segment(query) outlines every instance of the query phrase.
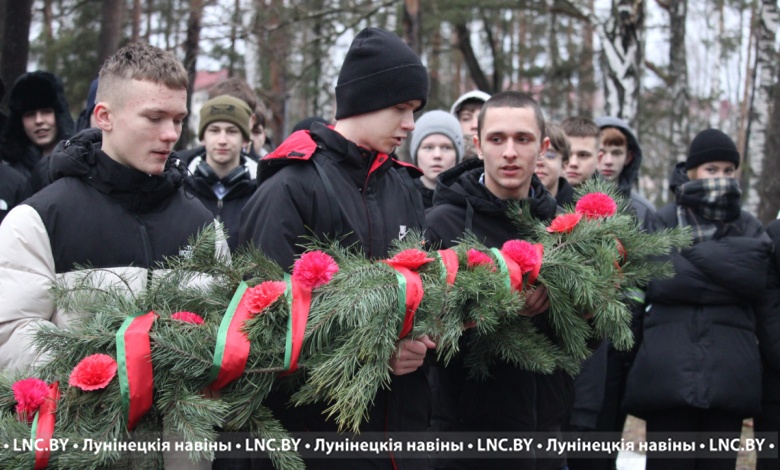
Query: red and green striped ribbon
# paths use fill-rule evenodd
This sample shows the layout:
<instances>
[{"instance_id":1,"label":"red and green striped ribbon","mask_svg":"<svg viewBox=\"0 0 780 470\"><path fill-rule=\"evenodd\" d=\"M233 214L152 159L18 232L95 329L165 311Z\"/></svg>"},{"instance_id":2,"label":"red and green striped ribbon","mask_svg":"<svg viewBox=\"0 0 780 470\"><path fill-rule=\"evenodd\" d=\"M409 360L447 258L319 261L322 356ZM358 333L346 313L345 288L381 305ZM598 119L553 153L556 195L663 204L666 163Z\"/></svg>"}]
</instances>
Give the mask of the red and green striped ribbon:
<instances>
[{"instance_id":1,"label":"red and green striped ribbon","mask_svg":"<svg viewBox=\"0 0 780 470\"><path fill-rule=\"evenodd\" d=\"M34 470L42 470L47 467L50 456L51 449L50 442L53 434L56 418L55 414L60 394L57 382L50 384L48 394L41 405L34 418L31 429L31 438L34 445ZM44 445L39 446L34 444L42 440Z\"/></svg>"},{"instance_id":2,"label":"red and green striped ribbon","mask_svg":"<svg viewBox=\"0 0 780 470\"><path fill-rule=\"evenodd\" d=\"M490 248L491 252L493 252L496 257L498 269L505 277L505 285L508 290L522 291L522 273L518 264L508 257L504 256L500 250L496 248Z\"/></svg>"},{"instance_id":3,"label":"red and green striped ribbon","mask_svg":"<svg viewBox=\"0 0 780 470\"><path fill-rule=\"evenodd\" d=\"M145 413L152 407L153 399L153 373L149 332L158 315L152 311L145 314L139 313L129 316L125 320L116 334L118 367L118 375L123 411L127 420L127 430L133 430Z\"/></svg>"},{"instance_id":4,"label":"red and green striped ribbon","mask_svg":"<svg viewBox=\"0 0 780 470\"><path fill-rule=\"evenodd\" d=\"M414 324L414 317L417 309L422 300L424 293L422 282L418 273L400 265L395 265L388 263L394 268L398 283L398 311L404 317L399 335L399 339L403 339L412 331Z\"/></svg>"},{"instance_id":5,"label":"red and green striped ribbon","mask_svg":"<svg viewBox=\"0 0 780 470\"><path fill-rule=\"evenodd\" d=\"M285 274L285 281L287 284L287 290L290 313L288 324L285 352L285 361L284 366L289 373L294 372L298 367L298 361L302 347L307 323L311 305L312 293L312 289L303 286L300 282L296 282L289 274Z\"/></svg>"},{"instance_id":6,"label":"red and green striped ribbon","mask_svg":"<svg viewBox=\"0 0 780 470\"><path fill-rule=\"evenodd\" d=\"M444 269L442 271L442 280L446 282L450 286L454 285L457 275L459 267L458 256L454 250L450 249L438 250L437 254Z\"/></svg>"},{"instance_id":7,"label":"red and green striped ribbon","mask_svg":"<svg viewBox=\"0 0 780 470\"><path fill-rule=\"evenodd\" d=\"M223 317L218 331L216 345L209 377L211 390L219 390L240 376L244 372L249 355L250 343L246 334L242 329L245 321L251 318L251 313L243 300L248 287L245 282L241 282L236 291Z\"/></svg>"}]
</instances>

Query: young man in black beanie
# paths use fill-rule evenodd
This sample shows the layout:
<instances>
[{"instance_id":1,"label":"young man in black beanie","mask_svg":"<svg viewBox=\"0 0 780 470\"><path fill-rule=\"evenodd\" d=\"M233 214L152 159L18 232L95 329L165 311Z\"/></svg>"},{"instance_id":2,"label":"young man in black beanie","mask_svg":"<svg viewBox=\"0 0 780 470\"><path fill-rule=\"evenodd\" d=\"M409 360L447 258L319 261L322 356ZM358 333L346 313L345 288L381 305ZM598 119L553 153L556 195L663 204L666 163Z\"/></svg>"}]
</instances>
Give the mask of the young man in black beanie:
<instances>
[{"instance_id":1,"label":"young man in black beanie","mask_svg":"<svg viewBox=\"0 0 780 470\"><path fill-rule=\"evenodd\" d=\"M366 28L355 37L345 58L336 87L336 124L332 127L316 122L307 130L297 131L260 162L258 178L260 186L243 211L239 239L240 244L252 242L288 271L308 237L340 239L343 245L358 247L369 259L387 258L389 244L394 240L403 239L409 231L423 227L422 201L412 181L422 174L415 168L396 161L390 155L415 127L413 113L425 105L428 93L427 71L416 54L395 34L376 28ZM396 352L388 361L393 375L389 388L380 390L374 398L374 405L360 430L362 434L373 433L425 431L429 419L430 394L424 373L420 370L427 350L436 345L425 337L398 339ZM267 403L289 431L336 432L337 425L322 414L326 404L294 408L288 406L289 395L278 391ZM403 460L383 452L372 459L306 460L308 469L425 468L426 460Z\"/></svg>"}]
</instances>

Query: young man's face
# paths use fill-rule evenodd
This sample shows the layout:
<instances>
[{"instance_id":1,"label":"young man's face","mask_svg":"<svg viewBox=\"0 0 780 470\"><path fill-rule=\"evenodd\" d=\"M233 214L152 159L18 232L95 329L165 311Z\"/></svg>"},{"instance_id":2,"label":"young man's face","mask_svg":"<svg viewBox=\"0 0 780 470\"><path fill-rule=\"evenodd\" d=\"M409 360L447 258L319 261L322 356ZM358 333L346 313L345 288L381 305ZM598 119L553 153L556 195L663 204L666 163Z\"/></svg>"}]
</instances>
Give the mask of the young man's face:
<instances>
[{"instance_id":1,"label":"young man's face","mask_svg":"<svg viewBox=\"0 0 780 470\"><path fill-rule=\"evenodd\" d=\"M599 160L598 141L597 137L576 137L568 136L571 148L569 161L565 169L565 176L568 182L573 186L578 186L590 178L596 172Z\"/></svg>"},{"instance_id":2,"label":"young man's face","mask_svg":"<svg viewBox=\"0 0 780 470\"><path fill-rule=\"evenodd\" d=\"M536 160L549 148L549 138L541 139L541 131L538 126L533 108L499 107L490 107L484 114L482 131L474 140L478 155L484 162L485 174L485 186L496 196L501 199L521 199L528 196L532 177L536 166Z\"/></svg>"},{"instance_id":3,"label":"young man's face","mask_svg":"<svg viewBox=\"0 0 780 470\"><path fill-rule=\"evenodd\" d=\"M393 152L395 148L400 146L409 133L414 130L414 110L421 106L421 100L413 100L408 102L402 103L375 111L350 118L356 129L351 138L358 145L373 151L389 154Z\"/></svg>"},{"instance_id":4,"label":"young man's face","mask_svg":"<svg viewBox=\"0 0 780 470\"><path fill-rule=\"evenodd\" d=\"M440 134L431 134L424 138L421 142L417 152L417 166L423 171L422 182L427 188L434 189L436 184L436 179L440 173L451 168L456 164L457 156L457 151L452 141L446 135Z\"/></svg>"},{"instance_id":5,"label":"young man's face","mask_svg":"<svg viewBox=\"0 0 780 470\"><path fill-rule=\"evenodd\" d=\"M627 149L627 145L611 145L607 146L602 146L598 161L598 169L600 174L609 181L617 181L625 166L632 160L632 155L630 155Z\"/></svg>"},{"instance_id":6,"label":"young man's face","mask_svg":"<svg viewBox=\"0 0 780 470\"><path fill-rule=\"evenodd\" d=\"M240 162L241 150L243 146L244 140L243 136L238 126L229 122L223 121L216 121L208 125L205 130L203 136L203 141L206 151L206 161L213 168L220 167L228 170L236 167Z\"/></svg>"},{"instance_id":7,"label":"young man's face","mask_svg":"<svg viewBox=\"0 0 780 470\"><path fill-rule=\"evenodd\" d=\"M124 165L152 175L161 174L164 170L166 161L181 133L183 120L187 113L186 102L187 93L185 89L178 90L169 88L163 84L132 79L122 82L121 98L113 98L111 102L97 103L95 115L99 126L103 131L103 141L102 148L111 158Z\"/></svg>"},{"instance_id":8,"label":"young man's face","mask_svg":"<svg viewBox=\"0 0 780 470\"><path fill-rule=\"evenodd\" d=\"M458 120L461 126L464 138L465 148L465 155L472 155L476 153L474 146L473 141L478 129L478 119L479 113L484 103L480 101L468 101L463 104L458 112Z\"/></svg>"},{"instance_id":9,"label":"young man's face","mask_svg":"<svg viewBox=\"0 0 780 470\"><path fill-rule=\"evenodd\" d=\"M25 133L29 140L37 146L45 150L51 150L56 144L57 129L55 111L51 108L43 108L25 112L22 117L22 121Z\"/></svg>"},{"instance_id":10,"label":"young man's face","mask_svg":"<svg viewBox=\"0 0 780 470\"><path fill-rule=\"evenodd\" d=\"M559 179L563 171L563 162L561 154L554 150L551 145L543 156L537 159L535 172L543 184L553 195L557 194Z\"/></svg>"}]
</instances>

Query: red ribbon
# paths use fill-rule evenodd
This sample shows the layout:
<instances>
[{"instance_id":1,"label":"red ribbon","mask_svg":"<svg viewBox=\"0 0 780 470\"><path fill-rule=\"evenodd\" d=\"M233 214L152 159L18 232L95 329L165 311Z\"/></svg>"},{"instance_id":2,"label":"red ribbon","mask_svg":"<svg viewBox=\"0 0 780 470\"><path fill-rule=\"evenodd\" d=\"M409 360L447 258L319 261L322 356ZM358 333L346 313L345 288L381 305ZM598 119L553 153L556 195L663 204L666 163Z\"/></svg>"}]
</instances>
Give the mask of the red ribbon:
<instances>
[{"instance_id":1,"label":"red ribbon","mask_svg":"<svg viewBox=\"0 0 780 470\"><path fill-rule=\"evenodd\" d=\"M218 391L241 376L246 366L250 350L250 343L246 334L242 329L246 321L251 318L251 313L247 305L247 285L242 282L234 296L223 320L227 320L226 331L224 324L220 326L217 348L221 348L221 357L216 354L210 375L211 382L209 389Z\"/></svg>"},{"instance_id":2,"label":"red ribbon","mask_svg":"<svg viewBox=\"0 0 780 470\"><path fill-rule=\"evenodd\" d=\"M54 429L56 417L55 414L60 394L57 381L49 385L49 391L38 411L35 419L36 423L34 439L34 443L42 441L44 444L40 446L35 445L35 453L34 470L42 470L47 467L50 456L51 448L50 444Z\"/></svg>"},{"instance_id":3,"label":"red ribbon","mask_svg":"<svg viewBox=\"0 0 780 470\"><path fill-rule=\"evenodd\" d=\"M423 298L424 292L422 281L418 273L400 265L391 265L402 277L405 282L405 305L404 318L401 330L399 333L399 339L403 339L412 331L414 323L414 317L417 309Z\"/></svg>"},{"instance_id":4,"label":"red ribbon","mask_svg":"<svg viewBox=\"0 0 780 470\"><path fill-rule=\"evenodd\" d=\"M458 255L453 249L445 249L437 251L440 257L446 271L446 281L450 286L454 285L457 275L459 267Z\"/></svg>"},{"instance_id":5,"label":"red ribbon","mask_svg":"<svg viewBox=\"0 0 780 470\"><path fill-rule=\"evenodd\" d=\"M288 280L292 294L291 307L291 317L288 330L288 335L285 358L285 366L288 370L288 374L298 369L298 361L302 347L311 304L312 294L312 289L307 287L303 286L301 282L296 282L294 278Z\"/></svg>"},{"instance_id":6,"label":"red ribbon","mask_svg":"<svg viewBox=\"0 0 780 470\"><path fill-rule=\"evenodd\" d=\"M149 334L152 325L158 316L154 311L134 318L124 332L124 352L128 389L128 403L127 416L128 420L127 429L132 430L151 407L153 403L153 370L151 358L151 348Z\"/></svg>"},{"instance_id":7,"label":"red ribbon","mask_svg":"<svg viewBox=\"0 0 780 470\"><path fill-rule=\"evenodd\" d=\"M544 251L544 246L541 244L533 244L534 248L536 249L539 256L539 261L529 273L528 278L528 284L533 285L538 278L540 271L543 259Z\"/></svg>"}]
</instances>

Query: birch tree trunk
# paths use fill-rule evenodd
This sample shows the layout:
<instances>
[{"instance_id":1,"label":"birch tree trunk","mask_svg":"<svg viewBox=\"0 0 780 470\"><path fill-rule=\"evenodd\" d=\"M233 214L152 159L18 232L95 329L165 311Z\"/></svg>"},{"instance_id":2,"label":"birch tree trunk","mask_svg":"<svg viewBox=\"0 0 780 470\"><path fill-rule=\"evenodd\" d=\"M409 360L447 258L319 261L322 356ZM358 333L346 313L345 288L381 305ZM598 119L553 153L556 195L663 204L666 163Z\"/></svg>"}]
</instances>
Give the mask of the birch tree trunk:
<instances>
[{"instance_id":1,"label":"birch tree trunk","mask_svg":"<svg viewBox=\"0 0 780 470\"><path fill-rule=\"evenodd\" d=\"M776 212L777 195L768 190L772 180L777 180L778 174L774 172L762 171L765 165L777 169L776 165L771 165L768 161L777 159L777 152L770 152L767 144L769 135L777 133L777 120L774 126L769 126L770 107L773 103L772 96L775 85L775 70L777 59L775 45L778 23L778 6L776 0L762 0L757 42L756 65L756 79L748 137L748 150L745 156L745 169L748 173L747 209L767 221L775 216L771 212Z\"/></svg>"},{"instance_id":2,"label":"birch tree trunk","mask_svg":"<svg viewBox=\"0 0 780 470\"><path fill-rule=\"evenodd\" d=\"M632 127L637 129L637 118L639 105L641 68L643 60L644 22L644 0L612 0L612 14L605 24L592 20L602 44L602 69L605 76L605 110L607 115L619 117L629 122ZM594 17L592 10L588 15Z\"/></svg>"},{"instance_id":3,"label":"birch tree trunk","mask_svg":"<svg viewBox=\"0 0 780 470\"><path fill-rule=\"evenodd\" d=\"M686 39L686 25L688 0L679 0L669 3L670 28L669 75L671 90L672 105L671 128L671 151L669 157L670 169L678 162L685 160L690 140L689 111L689 101L687 59L685 39Z\"/></svg>"}]
</instances>

